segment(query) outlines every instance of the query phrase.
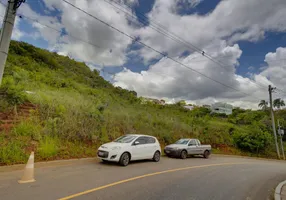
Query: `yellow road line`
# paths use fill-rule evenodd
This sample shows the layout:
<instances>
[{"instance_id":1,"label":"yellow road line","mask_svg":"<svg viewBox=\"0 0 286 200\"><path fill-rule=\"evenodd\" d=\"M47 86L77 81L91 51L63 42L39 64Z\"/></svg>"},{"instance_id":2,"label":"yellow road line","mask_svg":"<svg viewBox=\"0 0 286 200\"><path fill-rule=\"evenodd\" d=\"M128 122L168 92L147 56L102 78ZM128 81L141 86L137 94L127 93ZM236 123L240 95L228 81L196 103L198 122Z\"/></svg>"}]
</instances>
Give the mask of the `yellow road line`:
<instances>
[{"instance_id":1,"label":"yellow road line","mask_svg":"<svg viewBox=\"0 0 286 200\"><path fill-rule=\"evenodd\" d=\"M100 190L117 185L132 181L140 179L147 177L163 174L168 173L179 171L187 170L189 169L202 168L216 166L232 165L241 164L247 164L244 162L245 163L240 162L242 163L230 163L212 164L207 165L193 166L189 167L179 168L168 170L151 173L123 180L109 184L98 187L88 190L78 193L65 197L58 199L61 200L67 200L80 196L90 193Z\"/></svg>"}]
</instances>

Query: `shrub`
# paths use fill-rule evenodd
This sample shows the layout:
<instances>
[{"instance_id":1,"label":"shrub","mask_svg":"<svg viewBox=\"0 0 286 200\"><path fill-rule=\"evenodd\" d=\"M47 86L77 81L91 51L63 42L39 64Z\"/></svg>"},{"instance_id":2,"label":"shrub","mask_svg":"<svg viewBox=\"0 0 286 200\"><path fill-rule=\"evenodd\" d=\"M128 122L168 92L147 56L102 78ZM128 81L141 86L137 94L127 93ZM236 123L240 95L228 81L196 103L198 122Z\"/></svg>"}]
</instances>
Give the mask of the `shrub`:
<instances>
[{"instance_id":1,"label":"shrub","mask_svg":"<svg viewBox=\"0 0 286 200\"><path fill-rule=\"evenodd\" d=\"M8 77L4 77L3 80L2 84L0 88L0 92L4 97L10 105L15 105L20 104L26 101L27 99L27 97L24 91L22 86L20 84L16 84L12 76L6 76Z\"/></svg>"},{"instance_id":2,"label":"shrub","mask_svg":"<svg viewBox=\"0 0 286 200\"><path fill-rule=\"evenodd\" d=\"M271 144L272 140L272 136L267 132L262 131L258 126L252 126L254 127L250 127L250 129L248 132L244 132L236 131L235 132L233 136L234 142L238 148L242 149L240 150L248 151L253 153L257 153L257 154L266 150Z\"/></svg>"},{"instance_id":3,"label":"shrub","mask_svg":"<svg viewBox=\"0 0 286 200\"><path fill-rule=\"evenodd\" d=\"M41 158L43 159L47 159L52 158L57 154L59 150L58 146L59 144L59 140L55 137L46 136L40 141L39 146L38 153Z\"/></svg>"},{"instance_id":4,"label":"shrub","mask_svg":"<svg viewBox=\"0 0 286 200\"><path fill-rule=\"evenodd\" d=\"M12 129L12 133L13 133L17 136L27 136L31 137L31 139L38 141L41 139L41 133L40 135L41 129L41 127L33 122L31 121L22 121Z\"/></svg>"}]
</instances>

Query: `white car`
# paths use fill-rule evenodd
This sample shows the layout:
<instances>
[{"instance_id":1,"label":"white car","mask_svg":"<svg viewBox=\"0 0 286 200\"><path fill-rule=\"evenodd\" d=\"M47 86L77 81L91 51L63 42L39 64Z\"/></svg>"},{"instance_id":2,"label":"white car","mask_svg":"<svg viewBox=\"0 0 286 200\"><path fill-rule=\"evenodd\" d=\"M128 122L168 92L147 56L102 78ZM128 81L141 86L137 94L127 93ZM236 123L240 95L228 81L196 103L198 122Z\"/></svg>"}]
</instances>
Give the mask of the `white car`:
<instances>
[{"instance_id":1,"label":"white car","mask_svg":"<svg viewBox=\"0 0 286 200\"><path fill-rule=\"evenodd\" d=\"M119 162L119 164L123 166L127 166L131 160L132 161L136 160L153 159L157 163L160 159L161 153L161 149L160 145L158 141L155 137L146 135L128 134L129 135L124 135L112 142L104 144L99 147L97 154L98 158L102 159L103 163L105 161Z\"/></svg>"}]
</instances>

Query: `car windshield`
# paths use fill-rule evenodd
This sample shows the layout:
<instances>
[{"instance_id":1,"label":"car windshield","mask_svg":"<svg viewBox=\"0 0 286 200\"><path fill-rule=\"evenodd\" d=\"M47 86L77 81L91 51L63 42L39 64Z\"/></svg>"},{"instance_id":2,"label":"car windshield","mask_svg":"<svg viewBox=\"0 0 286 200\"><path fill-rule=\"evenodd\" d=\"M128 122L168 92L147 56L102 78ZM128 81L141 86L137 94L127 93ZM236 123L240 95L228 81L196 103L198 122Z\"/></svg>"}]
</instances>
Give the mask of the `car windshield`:
<instances>
[{"instance_id":1,"label":"car windshield","mask_svg":"<svg viewBox=\"0 0 286 200\"><path fill-rule=\"evenodd\" d=\"M116 139L114 142L123 143L129 143L133 141L136 137L136 136L129 135L126 135L122 136Z\"/></svg>"},{"instance_id":2,"label":"car windshield","mask_svg":"<svg viewBox=\"0 0 286 200\"><path fill-rule=\"evenodd\" d=\"M181 139L176 142L174 143L177 144L187 144L189 140L190 139Z\"/></svg>"}]
</instances>

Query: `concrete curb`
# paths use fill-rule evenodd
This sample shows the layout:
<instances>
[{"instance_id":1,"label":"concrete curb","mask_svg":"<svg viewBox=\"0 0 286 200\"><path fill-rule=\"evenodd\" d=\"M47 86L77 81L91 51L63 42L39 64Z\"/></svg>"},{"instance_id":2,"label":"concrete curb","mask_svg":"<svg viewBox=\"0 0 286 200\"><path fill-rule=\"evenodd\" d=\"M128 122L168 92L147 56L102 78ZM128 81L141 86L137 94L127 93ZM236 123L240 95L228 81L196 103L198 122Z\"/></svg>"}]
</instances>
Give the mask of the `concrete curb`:
<instances>
[{"instance_id":1,"label":"concrete curb","mask_svg":"<svg viewBox=\"0 0 286 200\"><path fill-rule=\"evenodd\" d=\"M275 190L274 199L277 200L282 200L281 195L282 189L285 184L286 186L286 180L282 182L278 184L278 185Z\"/></svg>"}]
</instances>

